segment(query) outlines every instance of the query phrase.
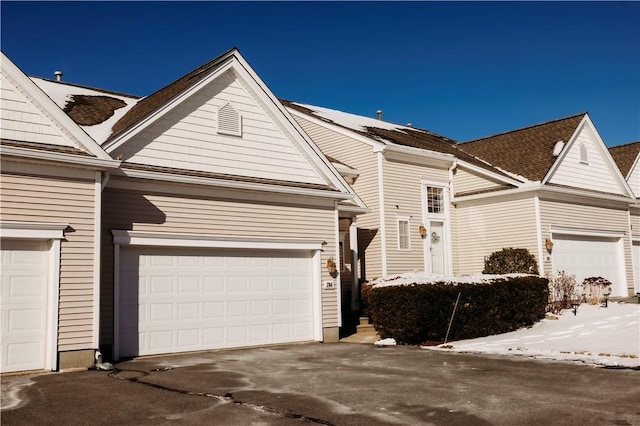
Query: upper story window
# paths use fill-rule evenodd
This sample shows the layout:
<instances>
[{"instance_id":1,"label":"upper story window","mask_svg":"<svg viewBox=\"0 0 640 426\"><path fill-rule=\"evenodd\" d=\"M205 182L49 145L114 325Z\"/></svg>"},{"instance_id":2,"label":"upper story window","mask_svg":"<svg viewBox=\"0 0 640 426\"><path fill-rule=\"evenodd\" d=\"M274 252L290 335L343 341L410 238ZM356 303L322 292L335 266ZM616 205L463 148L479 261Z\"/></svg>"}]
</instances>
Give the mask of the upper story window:
<instances>
[{"instance_id":1,"label":"upper story window","mask_svg":"<svg viewBox=\"0 0 640 426\"><path fill-rule=\"evenodd\" d=\"M218 109L218 124L217 133L235 136L242 136L242 117L230 103L227 103Z\"/></svg>"},{"instance_id":2,"label":"upper story window","mask_svg":"<svg viewBox=\"0 0 640 426\"><path fill-rule=\"evenodd\" d=\"M398 233L398 250L410 250L410 235L409 231L410 225L410 221L408 217L400 217L397 219Z\"/></svg>"},{"instance_id":3,"label":"upper story window","mask_svg":"<svg viewBox=\"0 0 640 426\"><path fill-rule=\"evenodd\" d=\"M441 187L427 186L426 190L427 204L427 212L437 214L444 213L443 196L443 188Z\"/></svg>"}]
</instances>

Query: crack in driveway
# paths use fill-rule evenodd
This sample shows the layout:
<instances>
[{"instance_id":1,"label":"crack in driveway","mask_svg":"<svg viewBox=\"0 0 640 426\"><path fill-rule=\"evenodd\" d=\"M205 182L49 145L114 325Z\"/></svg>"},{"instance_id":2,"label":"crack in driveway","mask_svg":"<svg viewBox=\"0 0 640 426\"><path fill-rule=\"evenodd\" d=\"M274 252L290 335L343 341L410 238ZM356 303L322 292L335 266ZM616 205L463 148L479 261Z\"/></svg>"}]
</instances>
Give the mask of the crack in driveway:
<instances>
[{"instance_id":1,"label":"crack in driveway","mask_svg":"<svg viewBox=\"0 0 640 426\"><path fill-rule=\"evenodd\" d=\"M166 391L178 393L191 396L203 397L215 399L223 402L232 403L236 405L249 408L260 412L322 425L331 426L335 426L333 423L320 419L303 415L298 413L284 412L265 406L243 401L236 399L232 392L221 395L212 393L196 392L161 385L140 380L140 378L150 376L150 372L140 370L115 368L113 372L109 373L109 377L147 386ZM140 373L132 377L122 377L118 374L127 372ZM152 370L151 372L159 372L172 370L171 366Z\"/></svg>"}]
</instances>

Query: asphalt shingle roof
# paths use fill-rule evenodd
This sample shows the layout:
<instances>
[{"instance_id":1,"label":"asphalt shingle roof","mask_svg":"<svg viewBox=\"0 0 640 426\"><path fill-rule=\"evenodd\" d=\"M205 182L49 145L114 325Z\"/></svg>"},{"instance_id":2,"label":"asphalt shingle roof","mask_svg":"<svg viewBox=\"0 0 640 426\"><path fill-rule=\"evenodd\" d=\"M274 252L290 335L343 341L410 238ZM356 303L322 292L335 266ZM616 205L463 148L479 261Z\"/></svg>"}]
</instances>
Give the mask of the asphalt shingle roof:
<instances>
[{"instance_id":1,"label":"asphalt shingle roof","mask_svg":"<svg viewBox=\"0 0 640 426\"><path fill-rule=\"evenodd\" d=\"M636 141L638 142L634 142L609 148L609 151L624 176L627 176L631 169L635 160L640 152L640 141Z\"/></svg>"},{"instance_id":2,"label":"asphalt shingle roof","mask_svg":"<svg viewBox=\"0 0 640 426\"><path fill-rule=\"evenodd\" d=\"M541 181L553 165L556 159L553 155L555 144L560 141L568 142L576 130L578 125L587 113L585 112L579 114L483 138L459 144L459 148L468 153L483 159L501 169L524 177L532 181Z\"/></svg>"}]
</instances>

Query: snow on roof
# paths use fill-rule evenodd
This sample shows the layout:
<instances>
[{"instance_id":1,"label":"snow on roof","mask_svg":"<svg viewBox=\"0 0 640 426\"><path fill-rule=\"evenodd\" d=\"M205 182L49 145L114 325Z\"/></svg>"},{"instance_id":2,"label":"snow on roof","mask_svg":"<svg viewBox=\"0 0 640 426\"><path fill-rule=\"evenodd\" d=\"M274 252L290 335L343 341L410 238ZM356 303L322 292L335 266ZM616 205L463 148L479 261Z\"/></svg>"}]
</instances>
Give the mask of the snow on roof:
<instances>
[{"instance_id":1,"label":"snow on roof","mask_svg":"<svg viewBox=\"0 0 640 426\"><path fill-rule=\"evenodd\" d=\"M351 129L358 132L367 132L367 127L379 128L387 130L406 132L406 130L419 131L425 132L420 129L388 122L381 120L330 109L296 102L291 102L295 104L312 111L318 116L324 118L344 127Z\"/></svg>"},{"instance_id":2,"label":"snow on roof","mask_svg":"<svg viewBox=\"0 0 640 426\"><path fill-rule=\"evenodd\" d=\"M66 105L71 102L74 95L109 97L123 101L127 105L114 110L112 115L100 123L95 125L79 125L82 129L98 143L101 144L111 135L113 125L121 118L139 101L138 97L131 96L84 87L71 84L34 77L30 77L34 83L54 101L60 108L64 110Z\"/></svg>"},{"instance_id":3,"label":"snow on roof","mask_svg":"<svg viewBox=\"0 0 640 426\"><path fill-rule=\"evenodd\" d=\"M443 282L454 285L459 284L481 284L490 283L498 279L506 278L510 277L527 276L527 274L484 275L465 275L455 276L447 275L427 274L423 272L411 272L389 277L376 279L370 282L372 286L379 287L394 286L416 284L431 284Z\"/></svg>"}]
</instances>

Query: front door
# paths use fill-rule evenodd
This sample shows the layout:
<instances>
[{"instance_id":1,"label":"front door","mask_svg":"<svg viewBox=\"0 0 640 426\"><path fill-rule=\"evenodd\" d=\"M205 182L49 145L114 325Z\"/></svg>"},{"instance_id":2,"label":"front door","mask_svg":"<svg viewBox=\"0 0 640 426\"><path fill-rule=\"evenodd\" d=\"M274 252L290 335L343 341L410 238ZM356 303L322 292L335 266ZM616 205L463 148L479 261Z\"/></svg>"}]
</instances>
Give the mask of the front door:
<instances>
[{"instance_id":1,"label":"front door","mask_svg":"<svg viewBox=\"0 0 640 426\"><path fill-rule=\"evenodd\" d=\"M429 229L430 232L428 241L430 249L431 265L431 272L434 274L445 274L446 270L445 261L445 242L444 223L440 221L431 221Z\"/></svg>"}]
</instances>

